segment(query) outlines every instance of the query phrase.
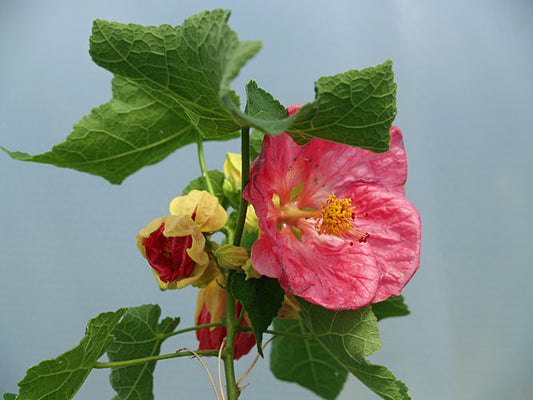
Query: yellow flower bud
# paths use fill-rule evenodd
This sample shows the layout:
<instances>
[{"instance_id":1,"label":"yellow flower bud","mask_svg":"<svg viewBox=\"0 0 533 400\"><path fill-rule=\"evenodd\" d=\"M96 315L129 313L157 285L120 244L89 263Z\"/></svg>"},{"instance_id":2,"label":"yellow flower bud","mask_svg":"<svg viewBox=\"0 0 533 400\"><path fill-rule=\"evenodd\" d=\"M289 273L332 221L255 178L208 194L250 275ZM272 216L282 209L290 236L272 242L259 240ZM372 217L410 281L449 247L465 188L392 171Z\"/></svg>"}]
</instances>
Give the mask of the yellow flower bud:
<instances>
[{"instance_id":1,"label":"yellow flower bud","mask_svg":"<svg viewBox=\"0 0 533 400\"><path fill-rule=\"evenodd\" d=\"M227 218L227 214L225 210L219 203L217 198L206 191L191 190L187 195L174 198L169 205L171 215L187 215L193 219L201 232L214 232L219 230L225 225Z\"/></svg>"},{"instance_id":2,"label":"yellow flower bud","mask_svg":"<svg viewBox=\"0 0 533 400\"><path fill-rule=\"evenodd\" d=\"M258 218L255 212L255 210L251 204L249 204L247 210L245 222L245 226L249 233L259 230L258 225Z\"/></svg>"},{"instance_id":3,"label":"yellow flower bud","mask_svg":"<svg viewBox=\"0 0 533 400\"><path fill-rule=\"evenodd\" d=\"M237 269L241 267L246 263L249 258L248 252L245 248L231 245L225 245L214 252L215 256L220 267L227 269Z\"/></svg>"},{"instance_id":4,"label":"yellow flower bud","mask_svg":"<svg viewBox=\"0 0 533 400\"><path fill-rule=\"evenodd\" d=\"M226 153L226 160L223 167L225 176L229 178L239 185L241 184L242 160L241 154L231 153Z\"/></svg>"}]
</instances>

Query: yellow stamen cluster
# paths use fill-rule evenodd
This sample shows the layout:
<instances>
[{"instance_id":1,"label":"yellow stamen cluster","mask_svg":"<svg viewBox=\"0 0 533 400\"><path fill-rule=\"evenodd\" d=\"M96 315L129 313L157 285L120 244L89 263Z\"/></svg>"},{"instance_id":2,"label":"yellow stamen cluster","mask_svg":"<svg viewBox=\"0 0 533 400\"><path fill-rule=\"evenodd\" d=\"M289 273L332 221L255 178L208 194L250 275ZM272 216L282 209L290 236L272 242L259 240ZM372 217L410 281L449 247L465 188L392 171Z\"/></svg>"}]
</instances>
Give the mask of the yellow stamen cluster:
<instances>
[{"instance_id":1,"label":"yellow stamen cluster","mask_svg":"<svg viewBox=\"0 0 533 400\"><path fill-rule=\"evenodd\" d=\"M354 216L353 210L356 208L351 205L351 199L347 198L341 199L337 199L335 195L331 194L326 201L321 201L322 205L315 218L317 219L318 223L315 228L319 234L327 234L342 237L352 229Z\"/></svg>"}]
</instances>

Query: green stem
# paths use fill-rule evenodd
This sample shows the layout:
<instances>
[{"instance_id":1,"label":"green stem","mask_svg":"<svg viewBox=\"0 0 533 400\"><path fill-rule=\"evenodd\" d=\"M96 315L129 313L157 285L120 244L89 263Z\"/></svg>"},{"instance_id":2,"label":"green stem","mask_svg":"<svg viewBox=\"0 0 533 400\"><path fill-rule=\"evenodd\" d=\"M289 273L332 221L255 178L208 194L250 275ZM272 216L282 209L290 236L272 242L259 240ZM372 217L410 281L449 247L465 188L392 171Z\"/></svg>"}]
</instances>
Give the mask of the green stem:
<instances>
[{"instance_id":1,"label":"green stem","mask_svg":"<svg viewBox=\"0 0 533 400\"><path fill-rule=\"evenodd\" d=\"M235 300L227 284L231 281L231 278L235 271L229 271L226 287L226 313L225 322L227 333L227 339L225 348L221 356L224 362L224 366L226 379L227 393L228 400L237 400L240 393L236 384L234 365L234 354L235 336L238 330L235 318Z\"/></svg>"},{"instance_id":2,"label":"green stem","mask_svg":"<svg viewBox=\"0 0 533 400\"><path fill-rule=\"evenodd\" d=\"M241 154L242 158L241 179L241 192L242 194L249 180L250 158L250 146L249 135L250 127L243 127L241 130ZM236 226L233 243L236 247L240 245L246 217L248 203L241 195L238 219Z\"/></svg>"},{"instance_id":3,"label":"green stem","mask_svg":"<svg viewBox=\"0 0 533 400\"><path fill-rule=\"evenodd\" d=\"M184 333L201 329L206 328L224 326L224 324L220 322L218 323L213 323L195 326L172 332L162 335L159 336L160 339L163 340L170 337Z\"/></svg>"},{"instance_id":4,"label":"green stem","mask_svg":"<svg viewBox=\"0 0 533 400\"><path fill-rule=\"evenodd\" d=\"M228 286L235 271L230 270L227 277L226 292L226 311L225 324L227 332L226 345L221 356L224 362L228 400L237 400L240 393L236 383L234 364L234 350L236 333L240 330L240 318L235 320L235 311L236 301L231 292ZM242 194L249 180L249 167L250 163L249 142L249 127L243 127L241 130L241 154L242 158L241 179L241 192ZM233 239L233 245L239 246L241 241L246 217L248 203L241 195L238 218Z\"/></svg>"},{"instance_id":5,"label":"green stem","mask_svg":"<svg viewBox=\"0 0 533 400\"><path fill-rule=\"evenodd\" d=\"M195 355L191 352L187 351L185 352L180 352L163 355L155 356L123 361L115 362L101 363L103 362L96 362L93 364L93 368L98 369L119 367L128 366L149 362L180 357L191 356ZM211 350L206 350L202 351L200 350L195 352L199 355L212 356L217 356L219 351Z\"/></svg>"},{"instance_id":6,"label":"green stem","mask_svg":"<svg viewBox=\"0 0 533 400\"><path fill-rule=\"evenodd\" d=\"M203 142L201 137L199 133L197 131L197 144L198 156L201 172L202 170L202 176L204 177L206 184L207 189L210 194L215 195L215 193L210 179L208 175L204 157L203 146Z\"/></svg>"}]
</instances>

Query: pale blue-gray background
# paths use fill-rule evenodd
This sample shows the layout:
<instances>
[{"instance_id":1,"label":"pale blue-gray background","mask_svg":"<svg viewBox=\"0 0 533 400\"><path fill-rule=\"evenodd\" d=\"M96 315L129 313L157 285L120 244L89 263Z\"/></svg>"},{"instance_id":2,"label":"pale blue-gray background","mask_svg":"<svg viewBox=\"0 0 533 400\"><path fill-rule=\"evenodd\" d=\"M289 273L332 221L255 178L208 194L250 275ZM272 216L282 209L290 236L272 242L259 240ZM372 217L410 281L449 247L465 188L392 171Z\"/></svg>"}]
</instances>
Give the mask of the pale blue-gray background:
<instances>
[{"instance_id":1,"label":"pale blue-gray background","mask_svg":"<svg viewBox=\"0 0 533 400\"><path fill-rule=\"evenodd\" d=\"M313 82L320 77L375 65L392 58L398 86L398 116L395 122L404 132L409 162L408 198L419 208L423 223L423 248L421 269L403 292L413 313L409 317L385 321L380 325L384 347L370 360L384 364L409 385L413 399L529 399L533 368L532 273L531 150L533 39L533 8L530 1L274 1L116 1L2 0L0 8L0 144L10 149L40 154L64 139L76 121L110 97L110 74L93 64L87 52L92 20L98 18L149 25L180 24L187 17L202 10L221 7L234 9L229 23L242 40L263 40L263 50L244 69L232 87L242 94L245 82L252 78L286 105L313 100ZM181 149L160 164L143 169L116 187L95 176L49 166L13 161L0 153L0 258L2 277L0 284L0 392L13 392L28 367L77 345L89 317L123 306L160 303L165 315L180 315L183 327L191 325L196 289L159 293L150 270L134 246L134 234L150 220L167 213L168 201L199 173L194 147ZM155 370L156 399L215 398L197 361L181 359L160 362ZM268 355L249 376L243 399L307 399L316 397L298 386L276 381L268 371ZM113 395L106 370L92 373L76 399L110 399ZM239 151L236 141L206 145L208 168L221 168L225 151ZM348 381L340 399L371 399L376 397L354 379ZM193 334L168 340L162 351L197 345ZM239 376L249 365L251 356L238 363Z\"/></svg>"}]
</instances>

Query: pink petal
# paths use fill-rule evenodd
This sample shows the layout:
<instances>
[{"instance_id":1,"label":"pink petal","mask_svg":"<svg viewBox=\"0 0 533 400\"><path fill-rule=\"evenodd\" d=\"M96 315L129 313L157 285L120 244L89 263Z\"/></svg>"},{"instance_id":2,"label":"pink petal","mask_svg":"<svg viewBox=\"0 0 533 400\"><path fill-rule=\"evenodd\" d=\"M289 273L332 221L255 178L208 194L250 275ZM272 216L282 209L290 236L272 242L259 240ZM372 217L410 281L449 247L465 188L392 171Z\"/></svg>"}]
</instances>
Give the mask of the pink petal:
<instances>
[{"instance_id":1,"label":"pink petal","mask_svg":"<svg viewBox=\"0 0 533 400\"><path fill-rule=\"evenodd\" d=\"M309 177L309 181L316 181L326 183L331 193L356 184L374 184L384 186L404 194L404 187L407 177L407 161L401 131L396 127L391 127L392 138L389 151L385 153L375 153L355 147L314 139L308 144L303 147L302 155L305 159L312 160L312 170Z\"/></svg>"},{"instance_id":2,"label":"pink petal","mask_svg":"<svg viewBox=\"0 0 533 400\"><path fill-rule=\"evenodd\" d=\"M367 215L356 218L355 223L358 228L370 235L367 242L372 248L382 274L381 281L375 297L372 301L374 303L382 301L392 296L398 296L403 288L419 267L420 257L421 231L420 217L414 206L402 196L394 192L384 190L378 186L362 185L364 186L354 186L346 196L352 198L352 204L356 206L354 211L359 214L367 213Z\"/></svg>"},{"instance_id":3,"label":"pink petal","mask_svg":"<svg viewBox=\"0 0 533 400\"><path fill-rule=\"evenodd\" d=\"M385 153L376 153L358 148L315 138L302 148L302 155L305 159L312 160L316 173L308 178L313 179L320 176L319 172L325 168L316 168L320 165L327 166L326 181L331 177L331 171L336 171L337 176L350 178L362 182L380 184L404 193L404 187L407 177L407 162L401 129L393 125L390 130L391 139L389 145L389 150ZM296 104L286 108L289 116L293 115L303 106Z\"/></svg>"},{"instance_id":4,"label":"pink petal","mask_svg":"<svg viewBox=\"0 0 533 400\"><path fill-rule=\"evenodd\" d=\"M301 224L302 232L302 242L295 238L290 227L284 227L280 233L276 228L268 230L254 246L252 250L252 264L259 273L279 279L280 284L291 293L314 303L332 309L356 309L369 304L376 294L381 274L371 247L364 243L351 246L346 242L336 237L319 236L312 227ZM266 237L270 238L268 246Z\"/></svg>"},{"instance_id":5,"label":"pink petal","mask_svg":"<svg viewBox=\"0 0 533 400\"><path fill-rule=\"evenodd\" d=\"M259 174L256 178L258 180L257 185L266 188L271 192L279 195L282 203L288 201L290 197L290 193L292 189L302 183L306 175L306 162L299 156L300 152L300 148L287 134L283 134L276 137L266 135L264 139L262 152L254 164L259 164L255 167L260 171L265 163L269 165L268 170L264 173Z\"/></svg>"}]
</instances>

